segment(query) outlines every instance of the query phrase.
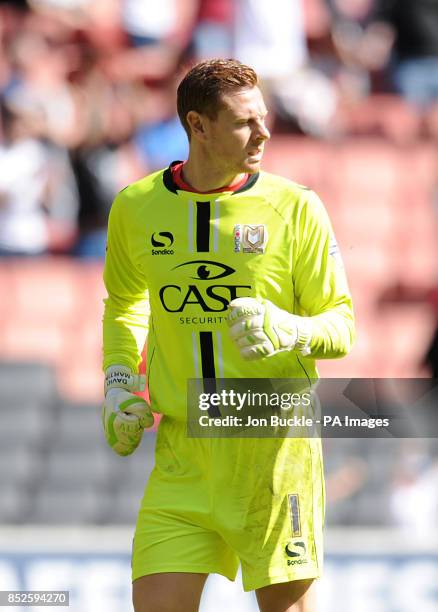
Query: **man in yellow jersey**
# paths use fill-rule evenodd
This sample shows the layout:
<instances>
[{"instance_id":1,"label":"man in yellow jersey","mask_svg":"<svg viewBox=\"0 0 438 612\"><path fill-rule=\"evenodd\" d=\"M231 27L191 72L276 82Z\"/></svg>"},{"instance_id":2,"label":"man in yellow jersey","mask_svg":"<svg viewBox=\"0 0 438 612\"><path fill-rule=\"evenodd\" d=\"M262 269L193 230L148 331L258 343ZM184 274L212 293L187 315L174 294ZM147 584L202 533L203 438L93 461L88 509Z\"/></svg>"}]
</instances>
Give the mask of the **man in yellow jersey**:
<instances>
[{"instance_id":1,"label":"man in yellow jersey","mask_svg":"<svg viewBox=\"0 0 438 612\"><path fill-rule=\"evenodd\" d=\"M109 445L120 454L131 454L139 444L144 427L152 424L151 410L162 414L157 438L155 467L145 490L138 517L133 548L133 596L135 612L196 612L208 573L219 573L233 580L241 563L244 590L255 590L261 612L314 612L312 581L321 575L324 496L320 440L303 438L196 438L187 436L187 380L223 378L317 378L315 359L343 357L350 349L355 334L351 299L330 223L321 201L313 192L286 179L259 171L264 147L270 135L264 122L267 112L254 70L233 60L211 60L194 66L178 86L177 110L190 142L189 157L126 187L115 199L110 216L104 278L109 297L105 300L104 335L105 401L102 420ZM151 407L132 393L145 385L138 370L146 337L148 345L147 372Z\"/></svg>"}]
</instances>

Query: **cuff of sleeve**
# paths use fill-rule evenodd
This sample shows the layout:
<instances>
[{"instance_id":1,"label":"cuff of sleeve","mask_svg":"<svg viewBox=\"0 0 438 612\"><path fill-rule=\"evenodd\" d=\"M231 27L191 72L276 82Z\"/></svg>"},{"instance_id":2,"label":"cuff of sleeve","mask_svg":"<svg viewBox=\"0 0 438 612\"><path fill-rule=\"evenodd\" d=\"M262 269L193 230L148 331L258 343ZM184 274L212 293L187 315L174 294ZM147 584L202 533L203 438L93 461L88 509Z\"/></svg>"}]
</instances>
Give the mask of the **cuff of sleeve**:
<instances>
[{"instance_id":1,"label":"cuff of sleeve","mask_svg":"<svg viewBox=\"0 0 438 612\"><path fill-rule=\"evenodd\" d=\"M297 328L298 335L296 343L294 348L303 356L307 356L311 354L311 350L310 345L312 338L312 324L310 319L306 317L299 317Z\"/></svg>"},{"instance_id":2,"label":"cuff of sleeve","mask_svg":"<svg viewBox=\"0 0 438 612\"><path fill-rule=\"evenodd\" d=\"M104 350L104 357L102 367L104 374L111 367L115 365L119 368L122 367L127 368L131 372L137 372L141 361L141 356L137 355L133 358L129 356L122 352L109 352Z\"/></svg>"}]
</instances>

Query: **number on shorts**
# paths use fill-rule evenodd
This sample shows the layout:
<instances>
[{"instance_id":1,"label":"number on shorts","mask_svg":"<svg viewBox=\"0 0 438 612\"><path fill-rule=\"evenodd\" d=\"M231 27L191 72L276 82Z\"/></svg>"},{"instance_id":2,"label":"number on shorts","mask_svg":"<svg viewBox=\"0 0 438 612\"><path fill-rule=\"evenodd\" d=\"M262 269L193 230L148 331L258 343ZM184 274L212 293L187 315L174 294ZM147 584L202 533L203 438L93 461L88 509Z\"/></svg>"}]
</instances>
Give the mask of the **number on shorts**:
<instances>
[{"instance_id":1,"label":"number on shorts","mask_svg":"<svg viewBox=\"0 0 438 612\"><path fill-rule=\"evenodd\" d=\"M290 516L291 520L291 530L293 538L301 536L300 511L299 502L299 498L298 494L289 494L288 496Z\"/></svg>"}]
</instances>

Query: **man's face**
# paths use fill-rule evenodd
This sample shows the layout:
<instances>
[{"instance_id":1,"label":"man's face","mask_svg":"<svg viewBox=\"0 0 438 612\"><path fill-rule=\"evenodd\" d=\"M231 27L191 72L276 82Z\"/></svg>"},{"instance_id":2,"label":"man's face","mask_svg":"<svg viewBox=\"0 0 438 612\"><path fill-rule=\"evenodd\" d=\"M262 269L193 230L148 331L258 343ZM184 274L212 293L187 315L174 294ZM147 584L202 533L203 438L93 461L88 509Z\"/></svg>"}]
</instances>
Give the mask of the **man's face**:
<instances>
[{"instance_id":1,"label":"man's face","mask_svg":"<svg viewBox=\"0 0 438 612\"><path fill-rule=\"evenodd\" d=\"M267 110L261 93L258 87L247 89L242 89L227 95L223 95L221 108L215 120L203 117L205 136L204 144L217 167L228 173L254 173L259 172L265 141L270 138L270 134L265 125Z\"/></svg>"}]
</instances>

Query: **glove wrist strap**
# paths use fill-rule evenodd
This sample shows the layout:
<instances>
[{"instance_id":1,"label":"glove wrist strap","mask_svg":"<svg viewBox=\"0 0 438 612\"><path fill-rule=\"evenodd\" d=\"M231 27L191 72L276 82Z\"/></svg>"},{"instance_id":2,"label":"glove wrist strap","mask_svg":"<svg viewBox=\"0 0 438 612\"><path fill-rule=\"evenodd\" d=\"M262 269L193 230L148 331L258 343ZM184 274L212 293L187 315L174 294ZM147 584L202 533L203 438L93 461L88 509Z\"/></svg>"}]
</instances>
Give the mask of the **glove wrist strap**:
<instances>
[{"instance_id":1,"label":"glove wrist strap","mask_svg":"<svg viewBox=\"0 0 438 612\"><path fill-rule=\"evenodd\" d=\"M105 374L104 391L106 396L108 390L115 388L120 388L132 392L144 391L146 384L146 375L134 374L128 367L121 365L114 365L106 369Z\"/></svg>"},{"instance_id":2,"label":"glove wrist strap","mask_svg":"<svg viewBox=\"0 0 438 612\"><path fill-rule=\"evenodd\" d=\"M298 335L296 344L294 348L303 356L307 356L311 354L310 344L312 339L312 325L310 320L306 317L300 317L297 326L297 331Z\"/></svg>"}]
</instances>

